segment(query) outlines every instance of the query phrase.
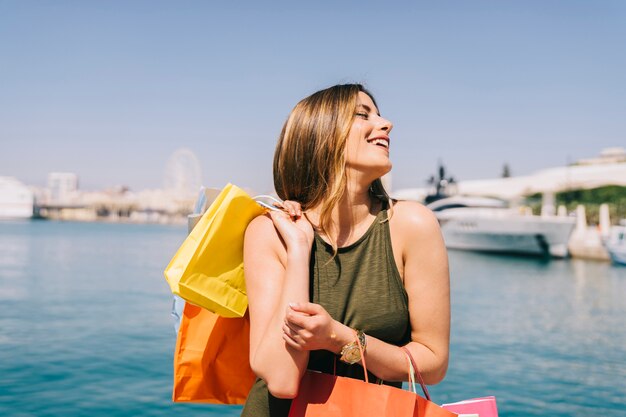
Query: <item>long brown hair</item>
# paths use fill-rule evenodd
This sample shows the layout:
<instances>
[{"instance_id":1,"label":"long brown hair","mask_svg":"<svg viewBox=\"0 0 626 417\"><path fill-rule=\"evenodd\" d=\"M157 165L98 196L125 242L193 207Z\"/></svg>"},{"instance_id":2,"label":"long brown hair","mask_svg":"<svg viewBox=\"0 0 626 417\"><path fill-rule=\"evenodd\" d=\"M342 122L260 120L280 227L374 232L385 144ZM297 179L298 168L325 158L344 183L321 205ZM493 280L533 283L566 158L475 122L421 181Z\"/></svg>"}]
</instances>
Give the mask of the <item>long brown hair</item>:
<instances>
[{"instance_id":1,"label":"long brown hair","mask_svg":"<svg viewBox=\"0 0 626 417\"><path fill-rule=\"evenodd\" d=\"M333 86L317 92L299 102L293 109L283 127L274 153L273 172L275 190L281 199L298 201L304 210L320 206L320 219L318 227L323 234L330 237L329 231L332 227L332 211L346 191L346 162L345 155L346 141L355 116L358 93L362 92L368 95L376 105L374 97L360 84L345 84ZM379 178L370 185L370 195L382 201L390 200ZM337 247L336 242L330 241L336 253Z\"/></svg>"}]
</instances>

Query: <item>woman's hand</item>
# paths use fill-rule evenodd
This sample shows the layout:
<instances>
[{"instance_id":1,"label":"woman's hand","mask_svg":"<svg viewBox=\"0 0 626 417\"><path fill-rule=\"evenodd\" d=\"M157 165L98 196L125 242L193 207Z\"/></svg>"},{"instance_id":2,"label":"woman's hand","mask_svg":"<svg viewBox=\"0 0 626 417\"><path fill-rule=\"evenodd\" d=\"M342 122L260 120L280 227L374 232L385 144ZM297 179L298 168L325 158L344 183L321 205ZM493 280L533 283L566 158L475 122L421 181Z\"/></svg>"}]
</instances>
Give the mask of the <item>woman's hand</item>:
<instances>
[{"instance_id":1,"label":"woman's hand","mask_svg":"<svg viewBox=\"0 0 626 417\"><path fill-rule=\"evenodd\" d=\"M282 209L292 217L298 217L302 216L303 212L302 214L301 206L299 202L288 200L286 200L281 203L274 203L274 207L275 206Z\"/></svg>"},{"instance_id":2,"label":"woman's hand","mask_svg":"<svg viewBox=\"0 0 626 417\"><path fill-rule=\"evenodd\" d=\"M344 344L345 332L350 339L350 329L333 319L329 314L321 305L312 303L290 303L287 310L283 327L283 338L288 345L299 351L307 351L324 349L337 353ZM337 336L340 331L343 337Z\"/></svg>"},{"instance_id":3,"label":"woman's hand","mask_svg":"<svg viewBox=\"0 0 626 417\"><path fill-rule=\"evenodd\" d=\"M270 216L276 228L287 246L287 250L302 249L310 250L313 240L314 234L313 229L310 223L303 214L299 203L292 201L284 201L280 206L284 211L270 211Z\"/></svg>"}]
</instances>

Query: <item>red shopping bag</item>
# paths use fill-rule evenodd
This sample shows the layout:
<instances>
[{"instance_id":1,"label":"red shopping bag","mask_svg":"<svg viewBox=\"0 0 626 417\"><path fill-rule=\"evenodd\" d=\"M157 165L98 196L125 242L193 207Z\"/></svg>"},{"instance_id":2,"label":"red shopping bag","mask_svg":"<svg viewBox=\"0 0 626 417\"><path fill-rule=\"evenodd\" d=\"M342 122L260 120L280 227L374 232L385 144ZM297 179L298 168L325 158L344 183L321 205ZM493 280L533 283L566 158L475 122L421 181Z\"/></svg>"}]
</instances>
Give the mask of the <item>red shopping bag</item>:
<instances>
[{"instance_id":1,"label":"red shopping bag","mask_svg":"<svg viewBox=\"0 0 626 417\"><path fill-rule=\"evenodd\" d=\"M387 385L370 384L367 380L367 370L364 356L361 350L362 363L366 381L311 371L306 371L301 381L298 394L292 402L289 417L361 417L366 416L389 417L454 417L458 415L442 408L428 399L420 397L416 392L407 391ZM413 381L413 369L418 376L419 374L409 351L404 349L409 361L409 381ZM428 398L428 393L420 375L420 384ZM360 342L357 336L356 341L361 348Z\"/></svg>"},{"instance_id":2,"label":"red shopping bag","mask_svg":"<svg viewBox=\"0 0 626 417\"><path fill-rule=\"evenodd\" d=\"M249 365L249 318L247 312L243 318L226 318L186 302L184 309L177 340L174 358L174 377L173 402L199 402L219 404L243 404L255 380L255 376Z\"/></svg>"},{"instance_id":3,"label":"red shopping bag","mask_svg":"<svg viewBox=\"0 0 626 417\"><path fill-rule=\"evenodd\" d=\"M389 417L457 417L455 413L446 410L412 392L385 385L371 384L361 380L311 371L307 371L303 377L301 382L298 396L294 399L290 410L289 417L360 417L368 416Z\"/></svg>"}]
</instances>

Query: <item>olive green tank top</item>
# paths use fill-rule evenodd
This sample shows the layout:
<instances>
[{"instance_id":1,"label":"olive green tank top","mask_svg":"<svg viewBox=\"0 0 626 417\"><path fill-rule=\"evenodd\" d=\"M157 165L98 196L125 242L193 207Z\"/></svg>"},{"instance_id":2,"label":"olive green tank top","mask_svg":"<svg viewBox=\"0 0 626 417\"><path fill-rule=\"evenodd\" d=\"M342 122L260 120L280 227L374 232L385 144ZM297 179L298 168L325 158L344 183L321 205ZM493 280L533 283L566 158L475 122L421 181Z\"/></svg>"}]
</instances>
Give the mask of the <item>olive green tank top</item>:
<instances>
[{"instance_id":1,"label":"olive green tank top","mask_svg":"<svg viewBox=\"0 0 626 417\"><path fill-rule=\"evenodd\" d=\"M410 329L407 294L405 290L393 256L387 210L381 210L365 234L351 245L338 249L337 255L333 257L333 247L316 234L312 248L310 268L310 294L311 302L322 305L334 319L352 328L363 330L367 334L388 343L400 346L410 342ZM242 417L283 417L288 415L291 400L277 399L270 394L264 381L258 378L253 386L243 410ZM348 365L342 362L331 352L323 350L310 352L308 368L332 374L336 365L336 374L364 380L364 374L361 364ZM377 378L370 373L369 378L370 382L375 382ZM388 383L399 387L402 383Z\"/></svg>"}]
</instances>

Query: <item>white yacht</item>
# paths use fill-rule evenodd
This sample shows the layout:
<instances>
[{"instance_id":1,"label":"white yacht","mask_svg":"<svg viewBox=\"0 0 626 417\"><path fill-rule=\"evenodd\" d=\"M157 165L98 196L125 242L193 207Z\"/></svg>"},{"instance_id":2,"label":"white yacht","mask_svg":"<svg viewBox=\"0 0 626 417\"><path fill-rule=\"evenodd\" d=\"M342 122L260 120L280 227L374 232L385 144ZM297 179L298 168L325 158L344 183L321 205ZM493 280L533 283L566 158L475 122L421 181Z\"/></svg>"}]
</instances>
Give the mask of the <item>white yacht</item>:
<instances>
[{"instance_id":1,"label":"white yacht","mask_svg":"<svg viewBox=\"0 0 626 417\"><path fill-rule=\"evenodd\" d=\"M568 242L575 225L575 218L560 216L538 216L526 213L520 208L509 208L506 202L498 199L479 197L453 196L435 200L427 205L435 214L440 222L445 243L448 248L481 251L559 257L566 257L568 253Z\"/></svg>"},{"instance_id":2,"label":"white yacht","mask_svg":"<svg viewBox=\"0 0 626 417\"><path fill-rule=\"evenodd\" d=\"M34 195L31 190L16 179L11 177L0 177L0 219L27 219L33 217L34 205Z\"/></svg>"}]
</instances>

